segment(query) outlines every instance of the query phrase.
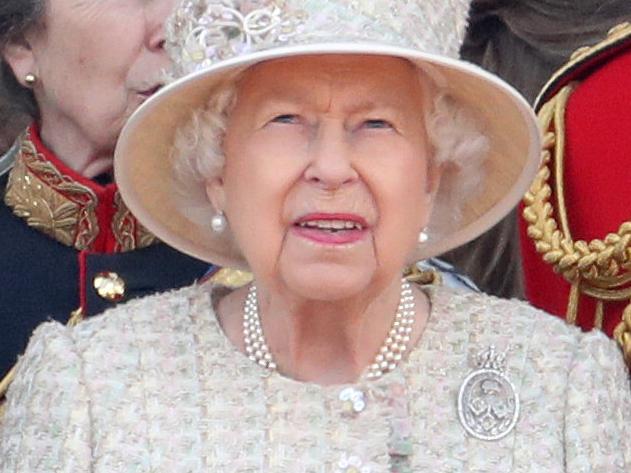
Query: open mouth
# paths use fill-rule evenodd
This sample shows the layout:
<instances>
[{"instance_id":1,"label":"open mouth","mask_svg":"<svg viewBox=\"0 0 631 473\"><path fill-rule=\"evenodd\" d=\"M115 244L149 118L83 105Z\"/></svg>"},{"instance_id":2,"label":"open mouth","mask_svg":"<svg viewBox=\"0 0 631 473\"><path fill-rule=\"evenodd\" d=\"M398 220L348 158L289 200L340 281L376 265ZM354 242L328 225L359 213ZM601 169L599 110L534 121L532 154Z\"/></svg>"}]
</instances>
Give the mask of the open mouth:
<instances>
[{"instance_id":1,"label":"open mouth","mask_svg":"<svg viewBox=\"0 0 631 473\"><path fill-rule=\"evenodd\" d=\"M362 231L364 230L364 226L358 222L349 220L311 220L297 223L296 225L301 228L311 229L315 229L326 232L335 233L355 230Z\"/></svg>"},{"instance_id":2,"label":"open mouth","mask_svg":"<svg viewBox=\"0 0 631 473\"><path fill-rule=\"evenodd\" d=\"M348 215L334 214L330 215L322 214L314 214L303 217L294 223L295 232L302 237L315 242L330 245L350 244L358 241L362 239L366 233L368 226L367 222L361 217L354 215Z\"/></svg>"}]
</instances>

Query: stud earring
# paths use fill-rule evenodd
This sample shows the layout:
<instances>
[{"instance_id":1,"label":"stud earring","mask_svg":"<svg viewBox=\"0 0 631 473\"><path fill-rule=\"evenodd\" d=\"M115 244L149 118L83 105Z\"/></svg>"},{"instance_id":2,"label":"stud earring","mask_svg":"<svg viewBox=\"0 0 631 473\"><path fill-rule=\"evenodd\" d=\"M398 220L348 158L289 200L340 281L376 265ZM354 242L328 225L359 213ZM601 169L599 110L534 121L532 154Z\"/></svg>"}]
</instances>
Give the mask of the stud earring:
<instances>
[{"instance_id":1,"label":"stud earring","mask_svg":"<svg viewBox=\"0 0 631 473\"><path fill-rule=\"evenodd\" d=\"M429 236L424 228L420 233L418 239L419 243L425 243L429 240Z\"/></svg>"},{"instance_id":2,"label":"stud earring","mask_svg":"<svg viewBox=\"0 0 631 473\"><path fill-rule=\"evenodd\" d=\"M25 75L24 80L25 82L28 87L33 87L37 81L37 79L36 75L32 73L29 73Z\"/></svg>"},{"instance_id":3,"label":"stud earring","mask_svg":"<svg viewBox=\"0 0 631 473\"><path fill-rule=\"evenodd\" d=\"M220 211L212 217L211 222L211 227L214 232L220 234L226 229L227 225L227 221L222 211Z\"/></svg>"}]
</instances>

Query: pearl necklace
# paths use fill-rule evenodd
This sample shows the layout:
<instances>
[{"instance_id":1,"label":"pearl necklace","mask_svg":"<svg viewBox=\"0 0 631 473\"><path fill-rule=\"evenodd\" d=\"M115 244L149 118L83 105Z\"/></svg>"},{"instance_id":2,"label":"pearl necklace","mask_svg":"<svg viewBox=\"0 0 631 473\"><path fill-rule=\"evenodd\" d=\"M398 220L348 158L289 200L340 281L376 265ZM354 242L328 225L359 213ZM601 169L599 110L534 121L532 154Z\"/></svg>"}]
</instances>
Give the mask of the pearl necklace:
<instances>
[{"instance_id":1,"label":"pearl necklace","mask_svg":"<svg viewBox=\"0 0 631 473\"><path fill-rule=\"evenodd\" d=\"M411 338L412 328L415 318L415 304L411 286L406 280L402 280L400 300L394 320L387 337L369 368L367 374L367 378L374 379L394 370L407 350ZM263 367L271 371L276 371L277 367L265 339L258 311L257 294L256 286L252 283L244 304L243 331L245 350L249 358Z\"/></svg>"}]
</instances>

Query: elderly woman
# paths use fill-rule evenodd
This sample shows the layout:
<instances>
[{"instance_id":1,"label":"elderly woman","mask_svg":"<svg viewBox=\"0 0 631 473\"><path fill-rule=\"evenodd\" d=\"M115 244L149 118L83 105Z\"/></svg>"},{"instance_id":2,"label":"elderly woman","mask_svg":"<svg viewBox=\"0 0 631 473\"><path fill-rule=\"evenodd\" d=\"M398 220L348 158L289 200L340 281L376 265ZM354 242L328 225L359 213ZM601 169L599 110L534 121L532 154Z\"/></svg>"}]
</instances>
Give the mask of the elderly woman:
<instances>
[{"instance_id":1,"label":"elderly woman","mask_svg":"<svg viewBox=\"0 0 631 473\"><path fill-rule=\"evenodd\" d=\"M122 126L134 110L161 86L163 70L171 64L164 48L164 21L174 6L174 0L133 1L103 0L1 0L0 5L0 47L1 57L0 102L3 110L13 110L13 115L0 117L1 127L6 129L25 113L32 115L32 124L0 161L0 287L0 380L23 352L34 327L51 317L63 323L98 313L130 298L189 284L206 272L208 264L183 255L162 244L140 224L124 205L111 178L113 151ZM0 382L0 398L5 387Z\"/></svg>"},{"instance_id":2,"label":"elderly woman","mask_svg":"<svg viewBox=\"0 0 631 473\"><path fill-rule=\"evenodd\" d=\"M264 1L186 0L172 21L170 33L178 80L145 103L123 132L115 160L116 175L127 203L151 231L182 250L213 263L249 268L255 283L233 291L220 290L207 283L131 302L71 329L50 322L38 330L18 368L20 375L11 390L0 442L1 471L336 472L525 472L628 471L631 466L631 396L625 367L615 345L600 333L585 334L523 303L504 301L475 293L415 286L400 278L405 264L466 242L500 219L517 201L536 169L540 144L533 117L524 101L504 83L456 58L468 8L468 2L344 1Z\"/></svg>"}]
</instances>

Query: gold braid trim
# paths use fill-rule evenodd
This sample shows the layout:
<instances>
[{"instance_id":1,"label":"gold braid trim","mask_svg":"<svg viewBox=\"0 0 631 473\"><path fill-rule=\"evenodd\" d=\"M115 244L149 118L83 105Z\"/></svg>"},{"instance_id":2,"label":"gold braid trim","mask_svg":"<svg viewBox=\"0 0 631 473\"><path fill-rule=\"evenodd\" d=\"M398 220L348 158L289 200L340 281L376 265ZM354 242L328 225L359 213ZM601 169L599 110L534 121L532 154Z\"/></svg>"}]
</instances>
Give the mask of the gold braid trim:
<instances>
[{"instance_id":1,"label":"gold braid trim","mask_svg":"<svg viewBox=\"0 0 631 473\"><path fill-rule=\"evenodd\" d=\"M143 226L137 220L128 209L117 190L114 199L114 205L117 209L112 221L112 231L116 240L115 252L126 252L150 246L158 242L158 239Z\"/></svg>"},{"instance_id":2,"label":"gold braid trim","mask_svg":"<svg viewBox=\"0 0 631 473\"><path fill-rule=\"evenodd\" d=\"M583 240L573 241L568 225L563 182L564 160L564 114L566 104L573 87L571 85L565 87L549 102L542 108L539 114L540 124L545 133L541 167L528 193L524 196L525 207L523 215L528 224L528 236L535 241L536 248L546 262L550 264L571 283L583 278L602 288L608 288L614 280L631 269L631 222L624 222L617 233L610 233L603 240L597 239L587 242ZM549 198L553 193L548 181L552 173L550 163L553 152L555 157L555 186L557 190L557 211L559 215L560 225L554 217L554 210Z\"/></svg>"},{"instance_id":3,"label":"gold braid trim","mask_svg":"<svg viewBox=\"0 0 631 473\"><path fill-rule=\"evenodd\" d=\"M564 192L565 116L566 104L576 84L570 84L564 88L542 107L539 113L539 122L544 134L541 168L524 199L525 207L522 215L528 224L527 235L534 240L536 251L542 255L544 261L549 264L572 285L568 302L567 321L575 325L578 312L578 301L581 293L596 298L597 306L593 325L601 329L604 315L603 302L631 300L631 287L623 287L631 281L631 222L624 222L616 233L610 233L603 239L595 239L590 242L572 239L568 221ZM616 329L616 339L621 345L631 367L631 305L625 312L627 316ZM550 200L554 192L548 181L554 175L554 188L556 192L556 209L558 221L555 217L555 208Z\"/></svg>"},{"instance_id":4,"label":"gold braid trim","mask_svg":"<svg viewBox=\"0 0 631 473\"><path fill-rule=\"evenodd\" d=\"M614 337L622 348L624 357L627 365L631 367L631 304L623 311L622 321L616 328L614 332Z\"/></svg>"}]
</instances>

